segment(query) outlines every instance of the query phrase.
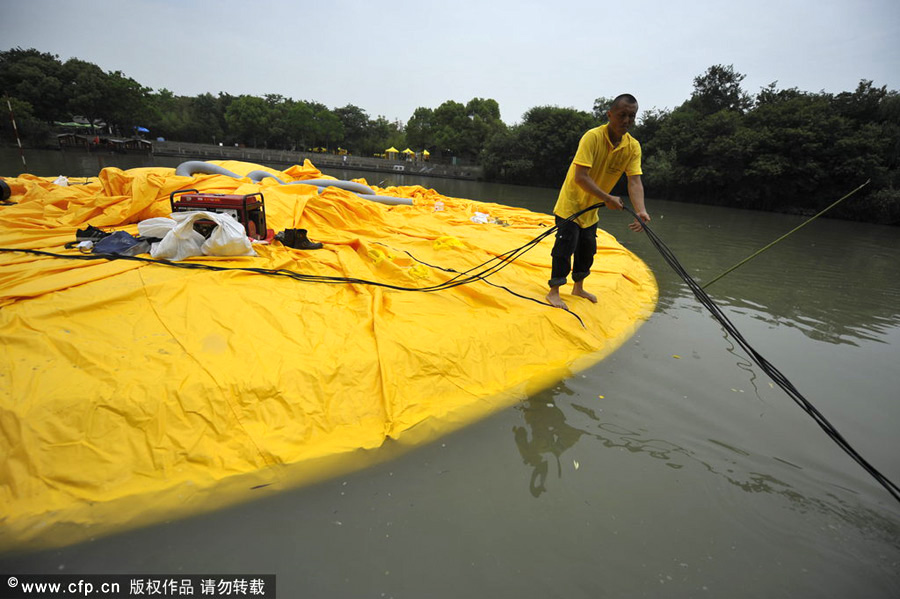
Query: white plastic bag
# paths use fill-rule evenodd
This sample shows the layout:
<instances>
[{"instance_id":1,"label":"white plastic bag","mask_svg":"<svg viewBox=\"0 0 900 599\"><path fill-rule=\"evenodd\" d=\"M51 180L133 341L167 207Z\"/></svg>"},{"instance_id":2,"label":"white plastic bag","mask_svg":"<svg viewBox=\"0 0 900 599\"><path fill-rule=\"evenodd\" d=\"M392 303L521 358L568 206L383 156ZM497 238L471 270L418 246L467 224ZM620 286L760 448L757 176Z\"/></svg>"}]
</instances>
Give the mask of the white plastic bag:
<instances>
[{"instance_id":1,"label":"white plastic bag","mask_svg":"<svg viewBox=\"0 0 900 599\"><path fill-rule=\"evenodd\" d=\"M228 214L208 213L213 214L218 225L212 232L210 236L203 244L201 249L205 255L222 256L256 256L243 225Z\"/></svg>"},{"instance_id":2,"label":"white plastic bag","mask_svg":"<svg viewBox=\"0 0 900 599\"><path fill-rule=\"evenodd\" d=\"M170 218L166 217L156 217L147 219L138 223L138 227L139 235L143 237L164 238L166 234L174 228L177 222Z\"/></svg>"},{"instance_id":3,"label":"white plastic bag","mask_svg":"<svg viewBox=\"0 0 900 599\"><path fill-rule=\"evenodd\" d=\"M177 261L193 256L205 255L218 256L256 256L242 225L236 221L229 215L202 211L174 212L171 219L161 218L154 218L143 221L138 225L139 233L145 236L162 237L161 241L151 248L151 257L156 258ZM216 225L208 240L194 230L193 226L196 220L212 220Z\"/></svg>"},{"instance_id":4,"label":"white plastic bag","mask_svg":"<svg viewBox=\"0 0 900 599\"><path fill-rule=\"evenodd\" d=\"M201 246L205 240L203 236L193 229L193 220L189 221L184 220L180 222L173 220L173 225L160 242L153 245L151 249L151 256L155 258L176 261L184 260L189 257L202 255ZM179 214L199 214L197 213L174 213L173 217Z\"/></svg>"}]
</instances>

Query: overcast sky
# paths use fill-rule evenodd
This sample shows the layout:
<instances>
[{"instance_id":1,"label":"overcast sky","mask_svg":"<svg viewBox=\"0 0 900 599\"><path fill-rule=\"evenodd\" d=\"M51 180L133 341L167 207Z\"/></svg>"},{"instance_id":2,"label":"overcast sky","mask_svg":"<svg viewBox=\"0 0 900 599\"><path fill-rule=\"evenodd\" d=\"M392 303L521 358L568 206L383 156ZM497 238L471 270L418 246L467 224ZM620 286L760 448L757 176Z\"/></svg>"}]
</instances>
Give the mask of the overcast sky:
<instances>
[{"instance_id":1,"label":"overcast sky","mask_svg":"<svg viewBox=\"0 0 900 599\"><path fill-rule=\"evenodd\" d=\"M191 96L207 92L258 95L273 93L298 100L314 100L333 108L354 104L373 117L380 115L406 122L418 106L435 108L448 99L464 103L476 96L498 100L503 120L512 125L532 106L553 105L591 111L594 98L628 92L637 96L642 108L674 108L690 96L694 78L713 64L731 64L746 77L742 87L752 94L777 79L779 88L796 87L805 91L852 92L862 78L900 90L900 0L761 0L751 1L681 0L606 1L408 0L245 1L221 0L0 0L0 50L21 47L89 61L108 71L120 71L146 86Z\"/></svg>"}]
</instances>

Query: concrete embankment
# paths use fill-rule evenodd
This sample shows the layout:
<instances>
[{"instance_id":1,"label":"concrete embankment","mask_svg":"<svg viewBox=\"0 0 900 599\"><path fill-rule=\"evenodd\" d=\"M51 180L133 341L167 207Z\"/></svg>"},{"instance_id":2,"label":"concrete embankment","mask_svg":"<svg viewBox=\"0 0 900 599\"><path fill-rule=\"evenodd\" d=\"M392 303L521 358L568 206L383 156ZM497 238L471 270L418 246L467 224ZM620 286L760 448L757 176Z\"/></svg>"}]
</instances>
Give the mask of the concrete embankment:
<instances>
[{"instance_id":1,"label":"concrete embankment","mask_svg":"<svg viewBox=\"0 0 900 599\"><path fill-rule=\"evenodd\" d=\"M474 180L480 179L482 175L482 167L441 164L424 161L393 160L355 156L351 155L343 156L323 153L299 152L254 148L247 148L178 142L166 142L154 141L152 147L152 154L162 156L174 156L200 160L238 160L257 163L280 164L302 164L305 159L309 159L318 168L343 168L368 171L398 173L438 177Z\"/></svg>"}]
</instances>

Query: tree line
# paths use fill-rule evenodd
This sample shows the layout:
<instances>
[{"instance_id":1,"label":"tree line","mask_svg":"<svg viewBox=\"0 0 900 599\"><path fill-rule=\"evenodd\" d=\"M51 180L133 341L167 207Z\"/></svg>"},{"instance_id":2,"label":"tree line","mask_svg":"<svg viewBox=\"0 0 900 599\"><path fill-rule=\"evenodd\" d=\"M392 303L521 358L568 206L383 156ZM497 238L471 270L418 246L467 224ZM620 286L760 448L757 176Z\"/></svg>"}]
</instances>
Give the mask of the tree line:
<instances>
[{"instance_id":1,"label":"tree line","mask_svg":"<svg viewBox=\"0 0 900 599\"><path fill-rule=\"evenodd\" d=\"M450 100L435 108L418 107L405 124L380 116L373 118L354 104L332 109L312 100L296 100L275 94L233 96L227 93L180 96L164 88L155 92L119 71L106 72L93 63L73 58L61 62L57 56L32 49L15 48L0 53L0 84L14 110L21 137L34 146L52 138L55 124L79 116L91 123L104 123L105 132L130 137L139 126L150 130L150 136L188 142L233 144L302 151L314 148L341 149L363 156L383 153L387 147L427 149L435 160L455 159L482 165L487 180L551 187L560 186L582 133L604 122L611 98L598 97L591 111L542 105L528 110L519 123L509 126L500 119L500 107L494 99L474 98L465 104ZM715 65L695 78L692 95L672 110L644 109L632 134L642 143L645 186L649 197L806 214L818 210L866 180L872 180L863 192L834 210L837 217L900 225L900 94L863 79L854 91L835 94L778 88L776 81L752 96L740 86L745 76L729 65ZM3 122L4 138L11 140L10 122ZM638 100L652 106L652 97Z\"/></svg>"},{"instance_id":2,"label":"tree line","mask_svg":"<svg viewBox=\"0 0 900 599\"><path fill-rule=\"evenodd\" d=\"M63 62L55 55L32 49L15 48L0 53L0 87L10 99L22 139L37 146L51 138L55 123L71 121L76 115L91 123L102 123L102 134L130 137L141 127L150 131L150 137L177 141L248 146L301 151L320 149L327 151L345 150L350 153L365 156L384 153L388 147L426 149L438 160L452 157L471 162L477 161L487 139L505 126L500 119L499 105L492 99L473 98L467 105L448 100L436 109L418 108L406 124L379 116L372 118L361 108L351 104L333 109L313 100L296 100L276 94L234 96L227 93L180 96L166 89L154 91L119 71L105 72L97 65L75 58ZM11 133L9 121L3 123L4 133Z\"/></svg>"},{"instance_id":3,"label":"tree line","mask_svg":"<svg viewBox=\"0 0 900 599\"><path fill-rule=\"evenodd\" d=\"M804 214L813 214L868 180L872 181L858 194L828 214L846 219L900 225L900 94L863 79L853 92L832 93L779 89L774 81L753 97L740 87L744 77L730 65L715 65L694 79L694 90L690 98L673 110L643 110L632 135L641 142L645 188L649 197L744 208ZM596 99L592 112L556 107L536 107L527 112L522 123L500 132L488 141L481 159L488 177L499 181L558 186L562 182L583 131L603 123L612 98L602 97ZM626 193L622 181L616 191Z\"/></svg>"}]
</instances>

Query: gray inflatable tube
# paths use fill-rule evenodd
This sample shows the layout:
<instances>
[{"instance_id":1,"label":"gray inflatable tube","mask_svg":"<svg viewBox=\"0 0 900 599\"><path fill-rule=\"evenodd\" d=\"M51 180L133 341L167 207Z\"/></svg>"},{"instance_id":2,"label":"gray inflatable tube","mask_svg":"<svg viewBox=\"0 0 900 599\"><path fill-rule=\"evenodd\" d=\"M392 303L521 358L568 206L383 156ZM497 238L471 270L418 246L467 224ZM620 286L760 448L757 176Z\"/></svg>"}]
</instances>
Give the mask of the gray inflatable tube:
<instances>
[{"instance_id":1,"label":"gray inflatable tube","mask_svg":"<svg viewBox=\"0 0 900 599\"><path fill-rule=\"evenodd\" d=\"M388 205L413 205L413 199L381 195L377 195L374 190L362 184L351 181L338 180L332 179L312 179L287 183L290 185L312 185L317 186L320 194L325 189L329 187L334 187L352 192L360 198Z\"/></svg>"},{"instance_id":2,"label":"gray inflatable tube","mask_svg":"<svg viewBox=\"0 0 900 599\"><path fill-rule=\"evenodd\" d=\"M261 170L254 170L247 174L248 178L257 183L266 178L274 178L279 184L300 185L312 185L317 187L320 194L326 187L334 187L349 191L364 199L388 205L413 205L413 199L389 196L377 195L373 189L365 185L351 181L321 178L286 183L271 173ZM235 178L241 178L241 176L220 166L205 161L187 161L179 165L176 169L175 174L181 176L191 176L195 174L217 174L229 176Z\"/></svg>"},{"instance_id":3,"label":"gray inflatable tube","mask_svg":"<svg viewBox=\"0 0 900 599\"><path fill-rule=\"evenodd\" d=\"M314 185L321 188L335 187L358 194L366 194L375 195L374 190L367 186L356 182L333 179L311 179L293 182L289 184L299 184Z\"/></svg>"},{"instance_id":4,"label":"gray inflatable tube","mask_svg":"<svg viewBox=\"0 0 900 599\"><path fill-rule=\"evenodd\" d=\"M361 198L387 205L413 205L413 199L407 198L370 194L357 194Z\"/></svg>"},{"instance_id":5,"label":"gray inflatable tube","mask_svg":"<svg viewBox=\"0 0 900 599\"><path fill-rule=\"evenodd\" d=\"M271 178L275 179L278 183L283 185L286 183L274 175L265 171L259 170L255 170L245 175L252 180L257 183L266 178Z\"/></svg>"},{"instance_id":6,"label":"gray inflatable tube","mask_svg":"<svg viewBox=\"0 0 900 599\"><path fill-rule=\"evenodd\" d=\"M176 169L175 174L181 176L191 176L198 173L205 174L217 174L229 176L235 178L240 178L240 175L228 170L223 167L211 163L200 161L189 161L180 164Z\"/></svg>"}]
</instances>

